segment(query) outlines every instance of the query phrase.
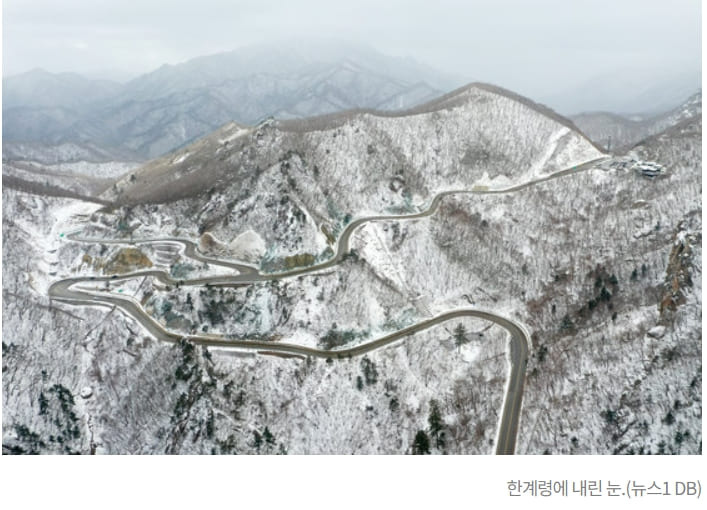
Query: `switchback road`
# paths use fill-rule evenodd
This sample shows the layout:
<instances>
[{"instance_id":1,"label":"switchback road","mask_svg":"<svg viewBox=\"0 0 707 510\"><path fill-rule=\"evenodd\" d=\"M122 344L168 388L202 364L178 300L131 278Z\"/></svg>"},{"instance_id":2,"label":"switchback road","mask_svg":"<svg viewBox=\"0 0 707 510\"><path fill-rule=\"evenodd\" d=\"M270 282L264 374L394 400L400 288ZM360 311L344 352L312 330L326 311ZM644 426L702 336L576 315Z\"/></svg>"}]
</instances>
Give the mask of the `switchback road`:
<instances>
[{"instance_id":1,"label":"switchback road","mask_svg":"<svg viewBox=\"0 0 707 510\"><path fill-rule=\"evenodd\" d=\"M191 335L169 331L148 314L137 301L132 298L100 290L94 285L98 282L117 281L149 276L169 285L201 285L236 286L315 273L338 264L349 251L349 242L354 230L369 222L411 220L429 216L435 213L442 199L452 194L497 194L518 191L538 183L589 169L604 157L561 171L533 181L499 190L451 190L438 193L427 208L421 212L404 215L381 215L359 218L348 224L338 239L336 252L330 260L315 265L279 273L260 273L256 267L235 261L223 260L202 255L193 241L180 238L145 239L132 241L81 238L75 234L69 237L73 241L109 244L136 244L170 242L181 244L187 257L236 270L238 274L207 277L188 280L175 280L162 270L146 270L118 276L80 277L67 278L53 283L49 289L49 297L76 305L116 306L137 321L156 338L166 342L175 342L185 339L199 345L231 349L252 350L265 354L285 354L337 359L353 357L378 349L450 320L466 317L475 317L496 323L510 333L509 363L510 369L496 443L496 454L514 454L517 437L530 339L529 333L520 323L488 311L472 308L452 310L369 342L348 348L326 350L279 342L232 340L216 335ZM94 286L88 289L85 284Z\"/></svg>"}]
</instances>

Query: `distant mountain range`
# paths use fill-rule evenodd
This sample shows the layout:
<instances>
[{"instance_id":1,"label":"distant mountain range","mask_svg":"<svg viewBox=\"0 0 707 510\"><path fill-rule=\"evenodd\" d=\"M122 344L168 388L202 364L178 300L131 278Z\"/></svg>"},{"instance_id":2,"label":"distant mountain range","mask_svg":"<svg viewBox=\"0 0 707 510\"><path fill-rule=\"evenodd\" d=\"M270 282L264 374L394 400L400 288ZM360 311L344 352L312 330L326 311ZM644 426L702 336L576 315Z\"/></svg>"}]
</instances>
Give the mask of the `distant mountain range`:
<instances>
[{"instance_id":1,"label":"distant mountain range","mask_svg":"<svg viewBox=\"0 0 707 510\"><path fill-rule=\"evenodd\" d=\"M164 154L233 120L251 125L270 116L284 119L304 117L355 108L402 109L427 101L460 84L458 80L407 58L389 57L367 48L340 43L324 45L303 42L285 47L276 45L250 47L227 53L197 58L178 65L167 65L124 84L88 79L72 73L54 74L39 70L3 79L3 153L13 155L36 143L55 148L43 157L59 161L68 154L80 154L80 159L144 160Z\"/></svg>"},{"instance_id":2,"label":"distant mountain range","mask_svg":"<svg viewBox=\"0 0 707 510\"><path fill-rule=\"evenodd\" d=\"M628 67L601 74L559 91L537 96L537 100L549 105L554 109L564 115L576 115L582 112L605 111L630 116L639 115L643 117L657 115L672 109L701 88L701 71L699 67L691 69L676 68L670 69L649 69Z\"/></svg>"},{"instance_id":3,"label":"distant mountain range","mask_svg":"<svg viewBox=\"0 0 707 510\"><path fill-rule=\"evenodd\" d=\"M404 110L429 101L467 82L465 78L446 74L409 58L391 57L361 45L329 41L304 40L247 47L230 52L195 58L177 65L166 65L123 84L105 80L94 80L72 73L52 73L36 70L3 79L3 158L35 161L46 164L80 161L100 162L115 161L142 162L168 153L232 121L247 125L254 125L271 116L280 119L303 118L350 109ZM615 143L635 143L645 134L655 133L668 124L658 122L653 130L646 131L646 119L660 117L701 88L700 71L623 69L597 77L561 91L534 98L564 115L580 112L608 112L612 113L577 115L573 117L594 141L603 145L611 132ZM626 120L608 120L614 114L625 114Z\"/></svg>"},{"instance_id":4,"label":"distant mountain range","mask_svg":"<svg viewBox=\"0 0 707 510\"><path fill-rule=\"evenodd\" d=\"M628 147L650 136L660 132L687 119L693 118L701 114L701 91L692 95L680 105L666 112L643 119L630 118L609 112L590 112L572 116L571 119L578 128L604 149L615 150Z\"/></svg>"}]
</instances>

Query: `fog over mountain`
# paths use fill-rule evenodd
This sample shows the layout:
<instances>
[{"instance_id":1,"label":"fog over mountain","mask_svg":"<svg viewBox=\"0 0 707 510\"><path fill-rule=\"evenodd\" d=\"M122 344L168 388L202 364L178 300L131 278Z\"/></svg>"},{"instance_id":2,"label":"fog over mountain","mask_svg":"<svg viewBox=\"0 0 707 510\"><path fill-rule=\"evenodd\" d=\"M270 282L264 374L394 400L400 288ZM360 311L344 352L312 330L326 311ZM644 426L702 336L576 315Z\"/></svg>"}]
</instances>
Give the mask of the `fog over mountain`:
<instances>
[{"instance_id":1,"label":"fog over mountain","mask_svg":"<svg viewBox=\"0 0 707 510\"><path fill-rule=\"evenodd\" d=\"M67 136L60 128L76 118L64 109L78 105L52 102L66 87L65 78L43 101L32 94L42 107L61 107L61 111L28 113L30 124L47 123L48 127L16 129L12 120L8 137L28 142L40 135L49 140L98 136L103 143L115 143L103 130L118 132L113 138L136 137L123 147L138 156L155 155L213 124L210 113L194 114L194 110L219 110L227 119L247 124L262 115L299 116L364 104L370 107L406 107L432 98L431 89L442 94L471 81L480 81L501 86L545 104L566 116L592 110L626 114L658 114L674 107L701 87L700 66L701 2L690 0L673 4L658 0L574 2L543 0L531 3L512 0L461 2L446 0L431 3L394 0L383 2L364 0L351 5L317 0L303 0L295 5L274 0L254 3L174 0L167 10L160 0L144 0L140 6L109 0L100 3L9 0L3 3L3 76L7 78L41 68L54 74L72 72L90 78L89 89L77 102L83 106L108 87L95 79L132 76L132 81L94 117L81 119ZM156 101L160 104L139 104L115 120L109 110L122 104L121 100ZM353 74L361 75L353 93L341 91L338 87ZM171 101L184 106L169 119L157 120ZM37 103L19 105L15 92L3 95L6 105L36 107ZM251 103L247 112L232 102L243 103L246 97ZM148 133L166 120L174 125ZM408 90L421 81L425 90ZM41 90L29 82L24 90ZM333 84L323 76L334 72ZM297 98L285 102L280 93ZM85 85L76 84L75 91L86 90ZM188 89L200 91L182 98ZM348 71L334 68L354 64ZM379 81L381 75L396 84ZM309 103L322 100L321 108ZM141 118L150 111L146 125Z\"/></svg>"},{"instance_id":2,"label":"fog over mountain","mask_svg":"<svg viewBox=\"0 0 707 510\"><path fill-rule=\"evenodd\" d=\"M702 453L702 125L698 3L625 0L621 2L400 1L351 3L202 0L140 3L8 0L4 35L2 241L2 453L7 454L691 454L698 460ZM87 488L92 483L72 470L72 480L55 486ZM106 79L125 70L133 75L127 82ZM31 483L57 480L32 474Z\"/></svg>"},{"instance_id":3,"label":"fog over mountain","mask_svg":"<svg viewBox=\"0 0 707 510\"><path fill-rule=\"evenodd\" d=\"M542 94L537 98L564 115L577 114L583 112L605 111L620 114L632 114L645 117L662 113L674 108L688 97L701 89L701 69L697 67L674 67L636 68L629 65L626 69L614 69L610 72L599 74L583 82L558 92Z\"/></svg>"},{"instance_id":4,"label":"fog over mountain","mask_svg":"<svg viewBox=\"0 0 707 510\"><path fill-rule=\"evenodd\" d=\"M364 46L331 42L325 44L309 41L290 45L272 44L248 47L236 51L197 58L175 66L164 65L123 85L112 82L91 80L70 73L54 74L37 70L3 80L4 143L7 153L16 152L17 144L37 142L55 146L68 144L94 144L117 159L144 159L161 155L232 120L245 124L254 124L270 116L281 118L296 118L355 108L402 109L429 100L462 83L461 79L433 69L408 58L389 57Z\"/></svg>"},{"instance_id":5,"label":"fog over mountain","mask_svg":"<svg viewBox=\"0 0 707 510\"><path fill-rule=\"evenodd\" d=\"M646 117L631 118L608 112L589 112L576 115L571 117L572 121L591 139L604 148L615 151L625 149L638 142L667 128L678 124L684 120L701 116L701 92L692 95L678 106L660 114Z\"/></svg>"},{"instance_id":6,"label":"fog over mountain","mask_svg":"<svg viewBox=\"0 0 707 510\"><path fill-rule=\"evenodd\" d=\"M366 45L311 38L302 40L253 45L229 52L199 57L176 65L165 65L122 84L105 80L90 79L74 73L52 73L38 69L3 79L3 152L7 158L37 159L46 163L79 160L102 161L141 161L162 155L231 121L252 126L270 116L281 119L300 118L356 108L387 110L405 109L432 99L465 83L465 76L443 72L414 59L386 55ZM701 84L699 72L668 72L628 70L599 77L558 93L547 93L535 99L564 114L598 110L620 113L656 114L672 109L698 90Z\"/></svg>"}]
</instances>

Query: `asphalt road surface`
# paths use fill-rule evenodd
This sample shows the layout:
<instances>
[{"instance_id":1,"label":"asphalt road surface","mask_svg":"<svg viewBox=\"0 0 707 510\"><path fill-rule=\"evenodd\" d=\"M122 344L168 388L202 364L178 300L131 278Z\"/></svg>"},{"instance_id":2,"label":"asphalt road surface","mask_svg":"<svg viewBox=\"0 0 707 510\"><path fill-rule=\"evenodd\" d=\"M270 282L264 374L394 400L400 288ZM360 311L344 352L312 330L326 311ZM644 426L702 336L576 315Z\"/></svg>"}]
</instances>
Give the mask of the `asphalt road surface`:
<instances>
[{"instance_id":1,"label":"asphalt road surface","mask_svg":"<svg viewBox=\"0 0 707 510\"><path fill-rule=\"evenodd\" d=\"M417 219L433 215L444 197L455 194L494 194L518 191L538 183L591 168L604 157L530 182L498 190L452 190L439 193L433 199L429 207L418 213L403 215L382 215L359 218L349 224L338 239L336 252L331 259L319 264L280 273L260 273L256 267L238 262L207 257L199 252L196 244L191 240L171 237L154 239L124 240L86 239L73 234L68 239L81 242L132 245L165 242L177 243L183 245L185 255L193 259L238 271L238 274L183 280L176 280L164 271L146 270L118 276L78 277L63 279L52 284L49 289L49 297L75 305L91 305L116 306L137 321L155 337L166 342L176 342L185 339L199 345L240 350L254 350L262 354L311 356L321 358L342 359L360 355L386 346L447 321L464 317L475 317L496 323L511 333L509 354L510 370L496 444L496 454L514 454L517 439L530 340L529 334L520 323L491 312L474 308L452 310L372 341L349 348L326 350L279 342L233 340L217 335L187 335L169 331L148 314L137 301L128 296L112 294L95 284L107 281L115 282L140 277L153 277L168 285L194 286L198 285L237 286L310 274L335 266L349 251L349 241L354 231L365 223L377 221L396 221Z\"/></svg>"}]
</instances>

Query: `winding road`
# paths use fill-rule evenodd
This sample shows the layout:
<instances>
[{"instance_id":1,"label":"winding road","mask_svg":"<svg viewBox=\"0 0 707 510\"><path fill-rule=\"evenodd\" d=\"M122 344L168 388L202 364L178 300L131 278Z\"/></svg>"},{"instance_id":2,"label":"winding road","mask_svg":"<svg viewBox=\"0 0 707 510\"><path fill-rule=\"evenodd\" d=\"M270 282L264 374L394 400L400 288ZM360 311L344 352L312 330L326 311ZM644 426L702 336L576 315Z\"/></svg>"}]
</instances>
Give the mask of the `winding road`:
<instances>
[{"instance_id":1,"label":"winding road","mask_svg":"<svg viewBox=\"0 0 707 510\"><path fill-rule=\"evenodd\" d=\"M193 241L181 238L144 239L132 241L82 238L73 233L67 238L73 241L93 243L133 245L164 242L177 243L183 245L185 255L196 260L236 270L238 274L182 280L175 280L168 273L158 270L145 270L117 276L85 277L73 277L54 282L48 292L51 298L74 305L105 306L116 307L137 321L157 339L167 342L176 342L185 339L199 345L233 349L254 350L262 354L284 354L336 359L353 357L378 349L450 320L468 317L484 319L499 325L511 333L509 354L510 370L496 442L496 454L514 454L520 417L526 368L531 336L522 324L489 311L473 308L458 309L449 311L369 342L352 347L333 350L326 350L279 342L233 340L217 335L186 335L167 330L144 310L138 301L128 296L113 294L95 287L98 282L114 282L141 277L153 277L168 285L194 286L198 285L237 286L310 274L332 267L339 263L349 251L350 237L356 229L368 222L418 219L434 214L445 197L454 194L497 194L517 191L538 183L592 168L598 162L607 158L600 158L526 183L502 189L490 190L451 190L438 193L427 208L421 212L404 215L380 215L359 218L348 224L338 239L336 252L329 260L315 265L279 273L260 273L256 267L238 262L212 258L202 255ZM87 283L95 288L86 287Z\"/></svg>"}]
</instances>

